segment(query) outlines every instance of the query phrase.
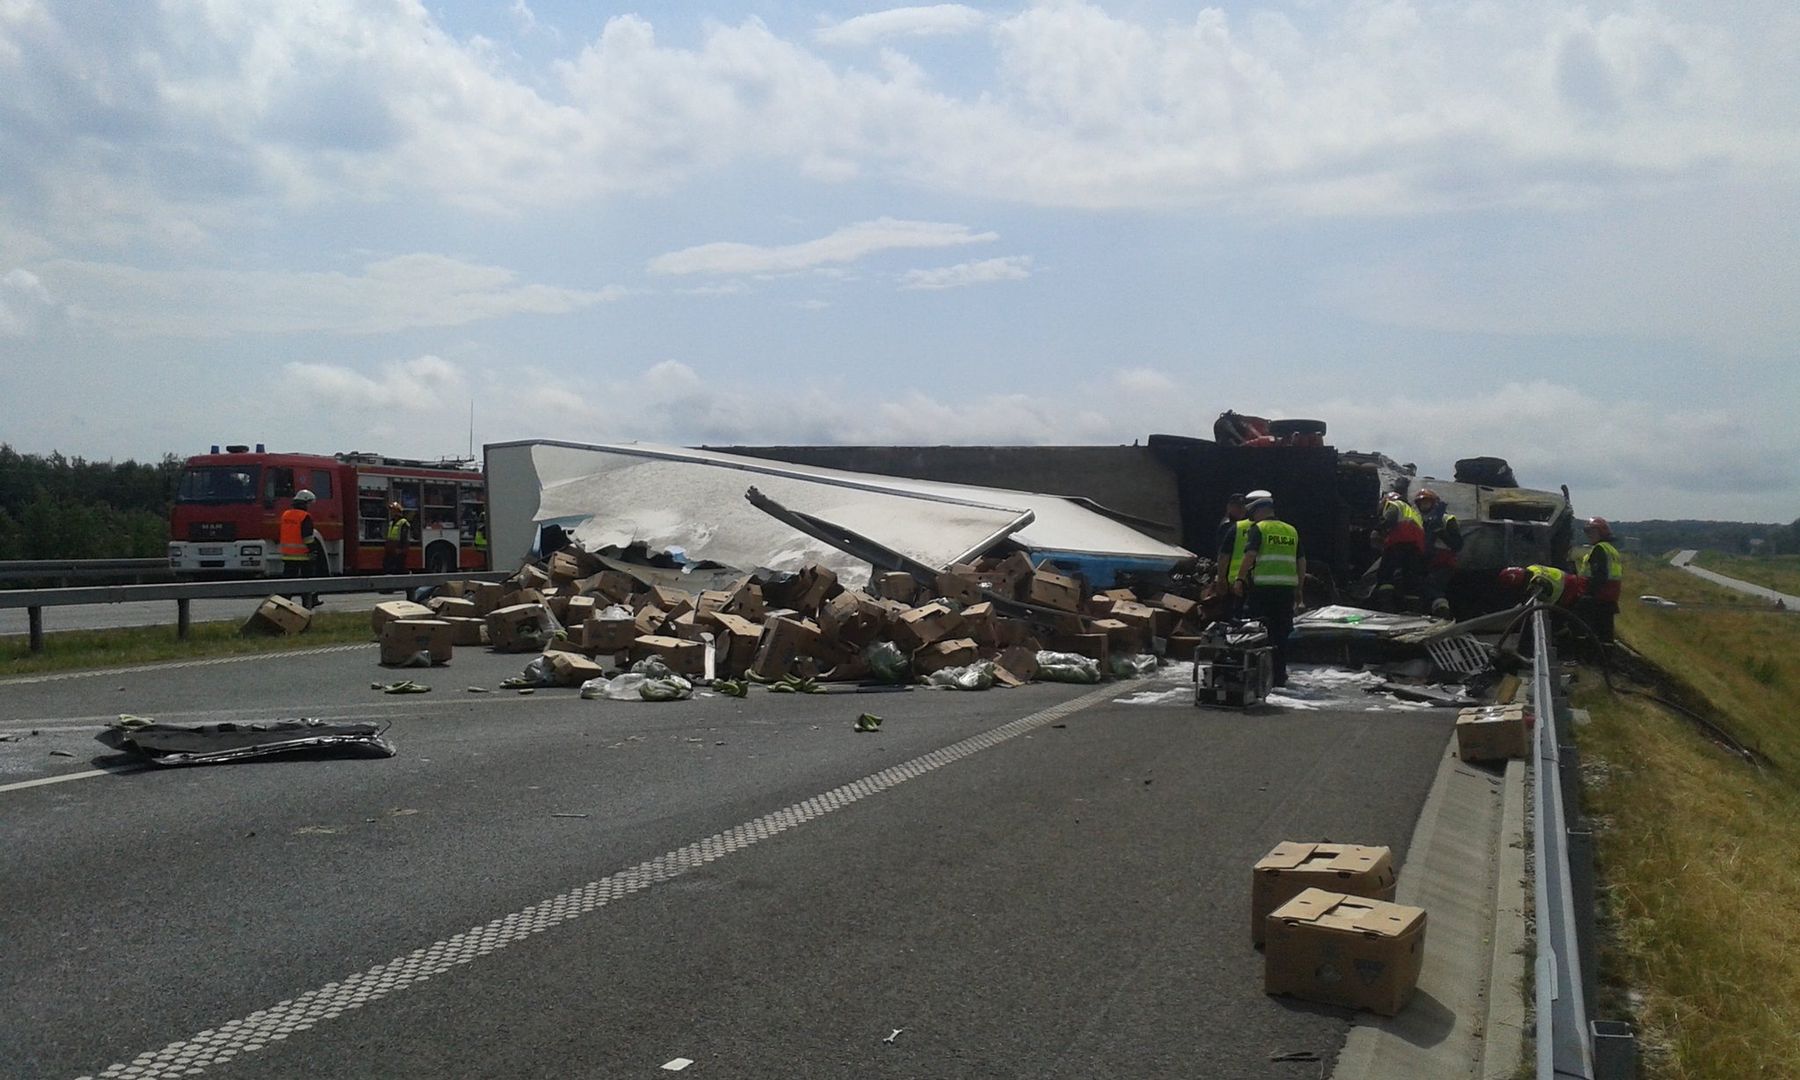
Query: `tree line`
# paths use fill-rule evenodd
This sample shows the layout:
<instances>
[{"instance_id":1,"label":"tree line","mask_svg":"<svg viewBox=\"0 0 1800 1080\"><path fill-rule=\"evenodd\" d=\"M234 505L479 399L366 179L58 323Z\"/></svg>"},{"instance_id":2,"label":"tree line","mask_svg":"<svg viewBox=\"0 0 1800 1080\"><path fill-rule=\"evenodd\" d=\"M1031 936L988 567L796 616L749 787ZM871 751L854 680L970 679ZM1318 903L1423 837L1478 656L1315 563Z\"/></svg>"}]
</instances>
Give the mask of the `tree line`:
<instances>
[{"instance_id":1,"label":"tree line","mask_svg":"<svg viewBox=\"0 0 1800 1080\"><path fill-rule=\"evenodd\" d=\"M1654 520L1612 523L1615 536L1633 538L1643 551L1657 553L1677 549L1711 550L1736 554L1800 554L1800 518L1787 525L1689 520Z\"/></svg>"},{"instance_id":2,"label":"tree line","mask_svg":"<svg viewBox=\"0 0 1800 1080\"><path fill-rule=\"evenodd\" d=\"M47 455L23 454L0 442L0 560L27 559L142 558L163 556L167 549L169 515L184 459L167 454L159 462L97 462L53 452Z\"/></svg>"}]
</instances>

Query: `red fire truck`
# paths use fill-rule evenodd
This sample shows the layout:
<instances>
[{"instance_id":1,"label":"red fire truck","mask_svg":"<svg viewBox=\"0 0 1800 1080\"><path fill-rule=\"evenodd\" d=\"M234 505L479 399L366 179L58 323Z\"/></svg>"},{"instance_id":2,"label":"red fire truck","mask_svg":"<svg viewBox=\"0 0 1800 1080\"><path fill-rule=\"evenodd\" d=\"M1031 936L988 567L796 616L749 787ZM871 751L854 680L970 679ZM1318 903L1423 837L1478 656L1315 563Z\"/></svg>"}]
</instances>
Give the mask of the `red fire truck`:
<instances>
[{"instance_id":1,"label":"red fire truck","mask_svg":"<svg viewBox=\"0 0 1800 1080\"><path fill-rule=\"evenodd\" d=\"M407 569L444 573L488 568L486 492L483 474L471 464L452 460L433 462L388 458L360 451L332 456L268 452L260 445L212 446L211 453L191 457L185 464L171 516L170 566L182 576L280 576L283 570L278 547L280 517L298 490L310 489L316 497L310 509L326 558L320 573L342 574L381 573L390 519L390 503L400 503L413 527L405 559Z\"/></svg>"}]
</instances>

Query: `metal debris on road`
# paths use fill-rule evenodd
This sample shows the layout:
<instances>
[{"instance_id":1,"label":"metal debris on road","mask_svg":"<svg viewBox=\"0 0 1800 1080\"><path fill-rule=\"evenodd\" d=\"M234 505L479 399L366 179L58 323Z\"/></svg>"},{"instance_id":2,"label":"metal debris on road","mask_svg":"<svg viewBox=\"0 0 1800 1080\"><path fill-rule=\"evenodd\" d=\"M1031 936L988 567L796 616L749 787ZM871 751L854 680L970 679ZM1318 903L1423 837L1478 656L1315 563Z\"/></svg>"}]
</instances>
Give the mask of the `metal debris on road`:
<instances>
[{"instance_id":1,"label":"metal debris on road","mask_svg":"<svg viewBox=\"0 0 1800 1080\"><path fill-rule=\"evenodd\" d=\"M466 692L471 693L487 693L491 692L487 688L478 686L470 686L466 688Z\"/></svg>"},{"instance_id":2,"label":"metal debris on road","mask_svg":"<svg viewBox=\"0 0 1800 1080\"><path fill-rule=\"evenodd\" d=\"M694 1063L691 1059L678 1057L662 1065L661 1069L668 1071L677 1072L684 1070Z\"/></svg>"},{"instance_id":3,"label":"metal debris on road","mask_svg":"<svg viewBox=\"0 0 1800 1080\"><path fill-rule=\"evenodd\" d=\"M886 1044L891 1044L895 1043L897 1036L904 1032L904 1028L895 1029L886 1037L882 1041Z\"/></svg>"},{"instance_id":4,"label":"metal debris on road","mask_svg":"<svg viewBox=\"0 0 1800 1080\"><path fill-rule=\"evenodd\" d=\"M114 749L136 752L158 765L200 765L286 754L328 752L349 755L391 757L398 752L383 736L387 727L370 722L328 721L306 718L266 722L183 725L161 724L143 717L124 716L97 736L97 740Z\"/></svg>"},{"instance_id":5,"label":"metal debris on road","mask_svg":"<svg viewBox=\"0 0 1800 1080\"><path fill-rule=\"evenodd\" d=\"M559 812L554 812L549 815L553 818L587 819L590 815L586 813Z\"/></svg>"}]
</instances>

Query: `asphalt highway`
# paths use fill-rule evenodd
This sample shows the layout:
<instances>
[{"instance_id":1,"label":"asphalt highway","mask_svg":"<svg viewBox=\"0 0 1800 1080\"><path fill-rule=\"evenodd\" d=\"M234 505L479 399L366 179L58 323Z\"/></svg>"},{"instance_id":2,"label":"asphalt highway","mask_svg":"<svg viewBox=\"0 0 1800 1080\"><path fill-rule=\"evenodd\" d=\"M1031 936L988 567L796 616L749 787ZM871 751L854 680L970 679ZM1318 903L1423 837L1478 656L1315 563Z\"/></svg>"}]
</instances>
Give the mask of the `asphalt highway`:
<instances>
[{"instance_id":1,"label":"asphalt highway","mask_svg":"<svg viewBox=\"0 0 1800 1080\"><path fill-rule=\"evenodd\" d=\"M133 601L116 604L74 605L44 608L44 625L47 632L161 625L175 627L177 612L175 601ZM255 611L260 599L203 599L190 601L192 621L242 621ZM402 598L397 594L348 593L325 595L323 612L365 611L382 602ZM26 634L29 629L27 610L19 609L0 609L0 636ZM280 592L279 583L272 581L270 592Z\"/></svg>"},{"instance_id":2,"label":"asphalt highway","mask_svg":"<svg viewBox=\"0 0 1800 1080\"><path fill-rule=\"evenodd\" d=\"M526 658L464 649L446 669L392 672L375 666L372 646L1 684L0 790L0 1070L10 1076L256 1077L651 1076L686 1058L686 1075L725 1077L1317 1077L1320 1062L1271 1062L1273 1054L1316 1050L1329 1064L1348 1031L1348 1012L1264 996L1247 924L1249 866L1280 839L1334 839L1405 848L1452 724L1447 711L1202 711L1184 703L1118 704L1145 684L803 696L767 694L660 704L580 701L571 690L469 693L518 671ZM189 722L307 715L391 720L396 758L289 760L187 768L132 767L92 739L119 712ZM434 687L429 695L381 695L368 684L411 676ZM878 734L851 731L863 711L885 717Z\"/></svg>"}]
</instances>

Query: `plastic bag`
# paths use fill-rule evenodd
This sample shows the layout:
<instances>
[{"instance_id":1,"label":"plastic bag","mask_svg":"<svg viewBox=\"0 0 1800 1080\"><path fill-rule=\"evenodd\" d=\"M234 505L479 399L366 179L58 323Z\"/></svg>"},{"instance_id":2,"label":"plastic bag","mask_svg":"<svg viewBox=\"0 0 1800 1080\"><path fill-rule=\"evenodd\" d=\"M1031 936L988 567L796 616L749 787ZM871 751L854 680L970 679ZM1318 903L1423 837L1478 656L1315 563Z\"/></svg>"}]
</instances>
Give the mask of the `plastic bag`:
<instances>
[{"instance_id":1,"label":"plastic bag","mask_svg":"<svg viewBox=\"0 0 1800 1080\"><path fill-rule=\"evenodd\" d=\"M521 675L508 678L499 683L502 689L509 689L547 687L555 684L556 678L547 655L540 655L526 665Z\"/></svg>"},{"instance_id":2,"label":"plastic bag","mask_svg":"<svg viewBox=\"0 0 1800 1080\"><path fill-rule=\"evenodd\" d=\"M589 680L582 685L580 695L583 699L594 700L599 699L629 701L642 700L641 687L648 680L646 676L639 674L623 674L609 680L603 677Z\"/></svg>"},{"instance_id":3,"label":"plastic bag","mask_svg":"<svg viewBox=\"0 0 1800 1080\"><path fill-rule=\"evenodd\" d=\"M1039 665L1038 680L1043 681L1088 684L1101 682L1101 675L1097 660L1076 654L1050 651L1038 652L1036 657Z\"/></svg>"},{"instance_id":4,"label":"plastic bag","mask_svg":"<svg viewBox=\"0 0 1800 1080\"><path fill-rule=\"evenodd\" d=\"M635 615L629 607L621 604L613 604L593 614L592 618L607 621L615 620L626 621L635 621Z\"/></svg>"},{"instance_id":5,"label":"plastic bag","mask_svg":"<svg viewBox=\"0 0 1800 1080\"><path fill-rule=\"evenodd\" d=\"M993 661L979 661L966 666L941 669L927 677L931 686L974 691L991 689L995 682Z\"/></svg>"},{"instance_id":6,"label":"plastic bag","mask_svg":"<svg viewBox=\"0 0 1800 1080\"><path fill-rule=\"evenodd\" d=\"M1109 659L1108 667L1112 676L1120 678L1129 678L1154 675L1158 667L1157 658L1149 654L1114 654Z\"/></svg>"},{"instance_id":7,"label":"plastic bag","mask_svg":"<svg viewBox=\"0 0 1800 1080\"><path fill-rule=\"evenodd\" d=\"M864 651L863 657L874 677L882 683L898 684L907 682L910 678L910 659L895 643L883 641L872 644Z\"/></svg>"},{"instance_id":8,"label":"plastic bag","mask_svg":"<svg viewBox=\"0 0 1800 1080\"><path fill-rule=\"evenodd\" d=\"M675 675L665 677L646 679L639 688L642 701L664 701L685 700L692 697L693 684L685 678Z\"/></svg>"},{"instance_id":9,"label":"plastic bag","mask_svg":"<svg viewBox=\"0 0 1800 1080\"><path fill-rule=\"evenodd\" d=\"M675 674L660 657L652 656L635 662L629 669L630 674L643 675L652 679L661 679L675 677Z\"/></svg>"}]
</instances>

